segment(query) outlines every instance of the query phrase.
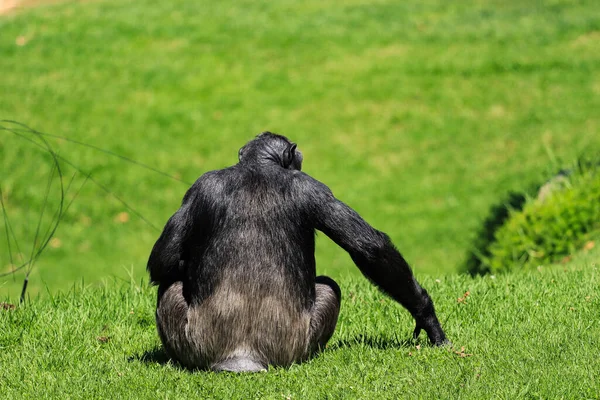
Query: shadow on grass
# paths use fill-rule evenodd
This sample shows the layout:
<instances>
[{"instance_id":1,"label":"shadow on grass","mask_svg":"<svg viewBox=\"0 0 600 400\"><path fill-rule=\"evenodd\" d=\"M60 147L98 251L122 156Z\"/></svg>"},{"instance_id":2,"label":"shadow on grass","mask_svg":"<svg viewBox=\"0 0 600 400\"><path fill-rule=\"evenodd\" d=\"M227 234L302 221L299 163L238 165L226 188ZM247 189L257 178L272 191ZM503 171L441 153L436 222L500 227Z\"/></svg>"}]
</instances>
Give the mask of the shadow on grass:
<instances>
[{"instance_id":1,"label":"shadow on grass","mask_svg":"<svg viewBox=\"0 0 600 400\"><path fill-rule=\"evenodd\" d=\"M133 362L141 362L147 364L156 364L165 365L170 363L177 367L181 367L179 363L169 357L166 353L162 347L158 347L147 351L141 354L134 355L128 358L128 361Z\"/></svg>"},{"instance_id":2,"label":"shadow on grass","mask_svg":"<svg viewBox=\"0 0 600 400\"><path fill-rule=\"evenodd\" d=\"M420 340L407 339L401 340L397 338L378 336L358 335L350 339L339 340L328 346L328 350L332 350L362 346L380 350L407 348L411 348L418 344L422 344Z\"/></svg>"},{"instance_id":3,"label":"shadow on grass","mask_svg":"<svg viewBox=\"0 0 600 400\"><path fill-rule=\"evenodd\" d=\"M411 348L418 344L424 344L425 341L409 339L399 340L401 339L379 336L358 335L350 339L338 340L329 344L326 351L335 351L339 349L365 346L375 349L381 350ZM177 361L170 358L166 353L162 347L157 347L139 354L129 357L128 361L133 362L140 362L144 364L158 364L162 366L169 364L178 369L192 372L205 371L201 369L191 369L182 365ZM319 357L318 353L305 361L309 361Z\"/></svg>"},{"instance_id":4,"label":"shadow on grass","mask_svg":"<svg viewBox=\"0 0 600 400\"><path fill-rule=\"evenodd\" d=\"M134 355L128 358L128 362L139 362L147 365L158 364L162 366L170 365L174 368L182 371L186 371L191 373L198 372L206 372L210 370L198 368L189 368L183 365L176 360L169 357L162 347L157 347L153 349L146 351L140 355L141 354Z\"/></svg>"},{"instance_id":5,"label":"shadow on grass","mask_svg":"<svg viewBox=\"0 0 600 400\"><path fill-rule=\"evenodd\" d=\"M469 273L472 276L489 274L491 272L488 261L491 255L491 246L496 240L496 234L501 227L506 223L510 216L512 211L518 211L522 210L527 198L527 194L523 193L509 192L507 196L498 203L493 205L490 209L487 216L474 239L470 249L468 250L466 259L461 267L461 271ZM531 190L526 193L532 192L536 192Z\"/></svg>"}]
</instances>

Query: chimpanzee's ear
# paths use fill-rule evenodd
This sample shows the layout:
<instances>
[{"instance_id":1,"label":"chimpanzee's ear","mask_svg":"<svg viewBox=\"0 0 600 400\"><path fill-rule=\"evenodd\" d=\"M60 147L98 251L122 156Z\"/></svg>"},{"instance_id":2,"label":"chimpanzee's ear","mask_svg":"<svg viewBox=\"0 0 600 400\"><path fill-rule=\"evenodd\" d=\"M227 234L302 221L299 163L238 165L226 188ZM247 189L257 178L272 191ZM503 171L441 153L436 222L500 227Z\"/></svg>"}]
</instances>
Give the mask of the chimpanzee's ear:
<instances>
[{"instance_id":1,"label":"chimpanzee's ear","mask_svg":"<svg viewBox=\"0 0 600 400\"><path fill-rule=\"evenodd\" d=\"M295 152L297 145L294 143L290 143L286 149L284 150L282 162L282 166L287 169L291 166L294 160Z\"/></svg>"}]
</instances>

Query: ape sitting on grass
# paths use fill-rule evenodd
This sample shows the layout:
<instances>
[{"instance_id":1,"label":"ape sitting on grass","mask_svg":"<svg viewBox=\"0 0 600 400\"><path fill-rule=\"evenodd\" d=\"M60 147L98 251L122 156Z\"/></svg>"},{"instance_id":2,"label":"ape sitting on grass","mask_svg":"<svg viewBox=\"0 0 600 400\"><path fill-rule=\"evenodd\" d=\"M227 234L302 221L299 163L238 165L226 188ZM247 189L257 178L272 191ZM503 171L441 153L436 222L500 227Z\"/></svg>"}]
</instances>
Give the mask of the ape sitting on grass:
<instances>
[{"instance_id":1,"label":"ape sitting on grass","mask_svg":"<svg viewBox=\"0 0 600 400\"><path fill-rule=\"evenodd\" d=\"M265 131L239 150L239 163L231 167L202 175L186 193L180 209L170 218L152 251L147 266L152 282L158 285L156 320L159 334L167 354L187 367L241 372L266 370L269 365L286 366L306 359L325 346L335 330L342 294L335 281L325 276L315 277L315 230L321 231L348 252L363 274L387 294L404 306L416 320L415 337L424 329L433 345L445 344L446 338L436 316L431 298L415 279L409 266L385 233L375 230L352 209L334 197L329 188L301 171L302 155L288 139Z\"/></svg>"}]
</instances>

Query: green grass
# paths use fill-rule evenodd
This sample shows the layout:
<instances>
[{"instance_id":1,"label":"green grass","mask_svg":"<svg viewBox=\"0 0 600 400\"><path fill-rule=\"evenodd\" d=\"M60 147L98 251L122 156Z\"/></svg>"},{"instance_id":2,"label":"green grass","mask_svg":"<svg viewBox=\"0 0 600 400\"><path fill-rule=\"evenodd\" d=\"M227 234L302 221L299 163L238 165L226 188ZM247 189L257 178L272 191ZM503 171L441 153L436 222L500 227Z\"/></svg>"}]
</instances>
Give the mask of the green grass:
<instances>
[{"instance_id":1,"label":"green grass","mask_svg":"<svg viewBox=\"0 0 600 400\"><path fill-rule=\"evenodd\" d=\"M308 363L253 376L185 371L164 359L153 321L155 290L147 287L144 266L158 232L112 196L85 179L87 174L133 207L159 229L178 206L187 185L65 140L48 139L56 151L84 172L61 162L70 201L83 184L51 243L33 267L28 302L14 309L24 274L0 278L0 336L0 398L496 398L598 398L599 296L598 246L565 265L543 266L534 271L474 278L454 274L487 210L509 191L526 188L584 151L597 151L600 140L600 3L591 0L538 2L509 0L424 1L204 1L176 0L168 2L99 0L45 5L0 17L0 119L16 120L42 131L95 145L140 161L192 183L201 173L236 163L237 149L261 130L273 130L296 140L305 156L305 171L329 185L335 194L392 237L432 296L453 348L434 348L408 340L414 326L407 312L360 278L349 257L321 234L317 243L317 272L335 276L345 294L338 328L325 352ZM42 227L44 233L59 202L57 182L46 191L52 158L28 142L0 129L0 189L17 240L9 243L16 262L31 255L40 213L48 196ZM4 224L0 230L0 274L12 270Z\"/></svg>"},{"instance_id":2,"label":"green grass","mask_svg":"<svg viewBox=\"0 0 600 400\"><path fill-rule=\"evenodd\" d=\"M190 182L204 172L235 163L238 148L261 130L275 130L297 141L305 156L305 171L329 185L337 196L359 211L374 226L388 233L419 274L441 276L455 271L489 206L510 189L519 189L538 180L560 160L572 160L580 151L599 147L600 105L600 3L593 1L556 1L546 4L523 1L402 2L392 1L174 1L166 2L101 0L48 5L0 17L0 118L18 120L40 130L97 145L151 165ZM82 279L89 284L110 277L127 280L131 273L141 277L150 248L160 233L133 216L125 224L114 220L126 207L87 181L56 234L57 241L39 258L31 277L31 293L62 290ZM161 227L178 205L187 186L97 152L58 140L50 141L56 150L141 212L154 225ZM3 131L0 141L0 184L23 254L30 254L50 167L48 157L23 140ZM318 272L339 276L356 272L343 252L322 237L317 244ZM18 297L22 276L0 278L0 293ZM0 273L11 270L3 235L0 246ZM65 166L67 182L74 170Z\"/></svg>"},{"instance_id":3,"label":"green grass","mask_svg":"<svg viewBox=\"0 0 600 400\"><path fill-rule=\"evenodd\" d=\"M45 5L0 17L0 119L17 120L41 131L96 145L152 166L190 182L204 172L236 163L237 149L261 130L277 131L297 141L305 156L305 171L329 185L335 194L392 237L432 296L453 348L434 348L408 340L414 326L408 313L360 278L349 257L321 234L317 244L317 272L335 276L345 294L338 328L324 353L307 363L252 376L185 371L165 359L154 326L155 290L145 285L145 261L159 233L84 176L88 174L160 228L177 207L188 186L68 141L48 139L56 151L84 172L61 163L66 185L74 177L66 202L84 185L63 219L53 241L34 266L27 303L14 309L0 307L0 396L4 398L496 398L598 398L599 296L598 246L565 265L543 266L534 271L474 278L454 274L490 205L510 191L526 188L584 151L597 151L600 141L600 3L592 0L539 2L508 0L422 1L204 1L176 0L167 2L101 0ZM26 141L0 129L0 189L17 240L10 251L29 257L52 170L50 157ZM24 274L0 278L0 302L16 304ZM59 200L57 184L50 187L42 228L45 233ZM0 230L0 274L12 270L4 224Z\"/></svg>"},{"instance_id":4,"label":"green grass","mask_svg":"<svg viewBox=\"0 0 600 400\"><path fill-rule=\"evenodd\" d=\"M351 277L342 280L343 300L338 327L326 350L311 361L285 369L272 369L266 374L244 375L187 371L167 360L160 347L153 318L155 290L144 284L108 282L101 287L83 287L79 284L64 292L32 299L23 306L0 312L0 392L3 398L165 398L298 399L349 398L372 399L423 398L507 399L532 398L597 398L600 393L597 372L600 368L597 349L600 344L600 323L598 319L600 272L598 262L600 250L577 257L571 265L546 267L536 271L474 278L458 275L424 279L423 283L434 296L439 316L454 347L431 348L423 337L416 342L409 340L414 323L406 311L379 293L363 279Z\"/></svg>"}]
</instances>

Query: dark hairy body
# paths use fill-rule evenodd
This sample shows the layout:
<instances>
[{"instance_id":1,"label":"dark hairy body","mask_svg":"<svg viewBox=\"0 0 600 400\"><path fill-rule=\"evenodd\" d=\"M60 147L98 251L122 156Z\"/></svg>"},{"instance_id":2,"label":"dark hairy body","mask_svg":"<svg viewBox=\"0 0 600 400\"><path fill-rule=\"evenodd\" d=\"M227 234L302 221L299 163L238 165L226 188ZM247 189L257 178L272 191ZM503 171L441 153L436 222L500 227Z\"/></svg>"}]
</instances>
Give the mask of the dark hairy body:
<instances>
[{"instance_id":1,"label":"dark hairy body","mask_svg":"<svg viewBox=\"0 0 600 400\"><path fill-rule=\"evenodd\" d=\"M286 366L306 359L323 347L334 332L342 296L338 286L330 277L316 276L315 251L315 230L321 231L347 251L365 276L409 311L416 320L415 338L424 328L432 344L445 344L446 338L436 316L431 298L415 279L408 264L395 248L386 234L371 227L354 210L335 198L326 186L301 171L302 155L288 139L282 136L266 132L246 144L239 152L240 162L232 167L203 174L186 193L180 209L170 218L152 251L148 264L151 281L159 286L156 317L159 335L169 356L190 368L236 371L258 371L267 369L268 365Z\"/></svg>"}]
</instances>

